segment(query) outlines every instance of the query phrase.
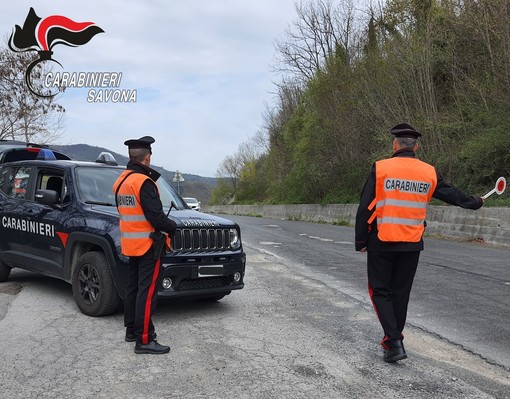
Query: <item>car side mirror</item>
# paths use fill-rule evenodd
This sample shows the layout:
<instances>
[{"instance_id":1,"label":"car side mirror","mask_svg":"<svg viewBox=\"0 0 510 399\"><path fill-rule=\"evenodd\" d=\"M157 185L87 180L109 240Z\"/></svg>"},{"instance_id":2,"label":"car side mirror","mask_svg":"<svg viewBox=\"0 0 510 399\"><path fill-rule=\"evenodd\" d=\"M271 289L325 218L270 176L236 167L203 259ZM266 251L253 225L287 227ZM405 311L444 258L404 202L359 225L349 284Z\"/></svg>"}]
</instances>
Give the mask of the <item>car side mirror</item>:
<instances>
[{"instance_id":1,"label":"car side mirror","mask_svg":"<svg viewBox=\"0 0 510 399\"><path fill-rule=\"evenodd\" d=\"M52 190L45 190L41 189L36 191L35 198L36 202L39 203L46 205L56 205L59 201L59 195L56 191Z\"/></svg>"}]
</instances>

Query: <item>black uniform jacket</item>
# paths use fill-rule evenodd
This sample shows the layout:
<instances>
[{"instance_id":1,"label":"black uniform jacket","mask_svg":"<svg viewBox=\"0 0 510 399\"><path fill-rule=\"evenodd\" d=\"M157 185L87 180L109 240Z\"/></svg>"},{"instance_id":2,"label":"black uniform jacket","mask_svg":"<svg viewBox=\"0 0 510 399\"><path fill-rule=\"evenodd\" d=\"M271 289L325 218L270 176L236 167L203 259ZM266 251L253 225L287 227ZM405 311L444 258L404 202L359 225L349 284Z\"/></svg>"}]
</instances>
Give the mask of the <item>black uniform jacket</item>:
<instances>
[{"instance_id":1,"label":"black uniform jacket","mask_svg":"<svg viewBox=\"0 0 510 399\"><path fill-rule=\"evenodd\" d=\"M416 243L402 242L383 242L378 239L377 234L377 220L375 219L369 228L368 221L373 211L369 211L368 207L375 197L375 191L376 175L375 170L376 166L375 162L361 194L360 203L356 216L355 235L355 248L357 252L366 246L369 251L419 251L423 250L423 239ZM437 186L432 196L449 204L468 209L479 209L483 204L482 198L478 197L468 196L455 187L449 184L438 174L437 177ZM393 154L392 157L415 157L415 153L410 149L401 149Z\"/></svg>"},{"instance_id":2,"label":"black uniform jacket","mask_svg":"<svg viewBox=\"0 0 510 399\"><path fill-rule=\"evenodd\" d=\"M157 187L155 183L161 175L158 172L140 163L129 161L127 165L127 169L149 176L150 178L143 183L140 190L140 201L145 217L156 230L163 231L171 234L175 231L176 223L167 217L162 208L162 204Z\"/></svg>"}]
</instances>

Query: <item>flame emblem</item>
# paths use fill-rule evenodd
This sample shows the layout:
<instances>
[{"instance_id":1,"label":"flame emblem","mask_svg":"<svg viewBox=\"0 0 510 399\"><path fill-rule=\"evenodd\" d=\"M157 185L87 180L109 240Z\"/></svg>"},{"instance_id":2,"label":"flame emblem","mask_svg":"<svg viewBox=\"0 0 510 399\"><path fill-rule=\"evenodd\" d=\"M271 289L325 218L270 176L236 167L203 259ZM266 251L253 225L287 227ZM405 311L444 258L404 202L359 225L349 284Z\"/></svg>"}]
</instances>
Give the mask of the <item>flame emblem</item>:
<instances>
[{"instance_id":1,"label":"flame emblem","mask_svg":"<svg viewBox=\"0 0 510 399\"><path fill-rule=\"evenodd\" d=\"M33 8L30 8L29 12L22 28L17 24L9 39L9 48L15 52L37 51L40 57L33 61L28 67L25 74L25 79L27 86L32 93L41 97L53 97L55 94L46 95L38 93L34 90L31 81L31 72L34 67L41 62L46 61L52 61L62 66L60 63L52 58L53 52L52 50L55 45L62 44L72 47L77 47L88 43L96 34L105 32L93 22L76 22L66 17L57 15L50 16L43 19L37 16Z\"/></svg>"}]
</instances>

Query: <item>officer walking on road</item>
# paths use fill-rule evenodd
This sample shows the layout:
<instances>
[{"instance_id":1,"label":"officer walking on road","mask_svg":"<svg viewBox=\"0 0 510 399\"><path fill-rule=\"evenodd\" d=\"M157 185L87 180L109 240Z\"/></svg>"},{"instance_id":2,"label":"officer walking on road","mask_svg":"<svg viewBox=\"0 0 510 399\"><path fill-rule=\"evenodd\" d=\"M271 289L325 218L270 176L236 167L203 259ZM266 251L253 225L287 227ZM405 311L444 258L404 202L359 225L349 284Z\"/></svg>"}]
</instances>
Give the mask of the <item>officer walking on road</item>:
<instances>
[{"instance_id":1,"label":"officer walking on road","mask_svg":"<svg viewBox=\"0 0 510 399\"><path fill-rule=\"evenodd\" d=\"M128 283L124 303L125 307L124 320L126 330L125 341L130 342L136 341L134 352L138 354L162 354L170 352L170 347L158 343L152 319L156 306L158 277L161 266L161 258L164 246L169 247L169 238L166 234L170 235L175 231L176 223L168 218L163 211L158 189L155 183L160 176L158 172L149 167L152 153L150 145L156 141L148 135L138 139L127 140L124 144L128 146L129 160L126 170L120 175L113 187L120 217L121 245L123 254L129 257L128 276Z\"/></svg>"},{"instance_id":2,"label":"officer walking on road","mask_svg":"<svg viewBox=\"0 0 510 399\"><path fill-rule=\"evenodd\" d=\"M424 247L422 238L426 224L425 220L427 207L432 197L453 205L468 209L478 209L484 204L484 199L466 195L456 188L445 182L432 166L416 158L417 142L421 134L410 125L404 123L393 127L390 131L395 137L393 141L393 154L390 158L375 162L363 189L356 217L355 236L355 251L367 252L367 265L369 294L385 335L381 343L384 349L384 362L394 362L407 358L403 343L403 333L411 289L418 263L420 252Z\"/></svg>"}]
</instances>

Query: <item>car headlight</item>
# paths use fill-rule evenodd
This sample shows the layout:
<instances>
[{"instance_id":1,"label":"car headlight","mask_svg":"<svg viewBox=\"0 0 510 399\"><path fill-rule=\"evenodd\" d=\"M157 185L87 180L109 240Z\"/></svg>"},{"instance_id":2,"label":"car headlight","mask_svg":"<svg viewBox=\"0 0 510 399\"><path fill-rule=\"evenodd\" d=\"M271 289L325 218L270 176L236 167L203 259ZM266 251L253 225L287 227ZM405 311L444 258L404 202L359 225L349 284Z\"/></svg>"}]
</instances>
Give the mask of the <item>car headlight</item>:
<instances>
[{"instance_id":1,"label":"car headlight","mask_svg":"<svg viewBox=\"0 0 510 399\"><path fill-rule=\"evenodd\" d=\"M237 249L239 248L241 244L239 235L237 229L233 228L231 228L230 231L230 247L233 249Z\"/></svg>"}]
</instances>

